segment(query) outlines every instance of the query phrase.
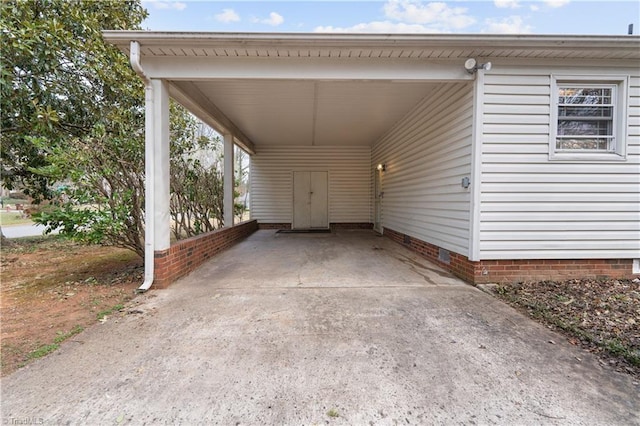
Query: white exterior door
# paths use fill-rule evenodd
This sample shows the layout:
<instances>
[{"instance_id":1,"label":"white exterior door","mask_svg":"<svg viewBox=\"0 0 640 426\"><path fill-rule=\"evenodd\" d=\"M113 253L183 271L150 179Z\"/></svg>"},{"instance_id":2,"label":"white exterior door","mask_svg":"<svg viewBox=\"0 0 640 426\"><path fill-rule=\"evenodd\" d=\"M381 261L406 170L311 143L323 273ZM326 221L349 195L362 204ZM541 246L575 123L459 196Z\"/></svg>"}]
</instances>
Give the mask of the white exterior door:
<instances>
[{"instance_id":1,"label":"white exterior door","mask_svg":"<svg viewBox=\"0 0 640 426\"><path fill-rule=\"evenodd\" d=\"M328 217L328 172L317 172L295 171L293 178L293 229L304 229L325 228L329 228Z\"/></svg>"}]
</instances>

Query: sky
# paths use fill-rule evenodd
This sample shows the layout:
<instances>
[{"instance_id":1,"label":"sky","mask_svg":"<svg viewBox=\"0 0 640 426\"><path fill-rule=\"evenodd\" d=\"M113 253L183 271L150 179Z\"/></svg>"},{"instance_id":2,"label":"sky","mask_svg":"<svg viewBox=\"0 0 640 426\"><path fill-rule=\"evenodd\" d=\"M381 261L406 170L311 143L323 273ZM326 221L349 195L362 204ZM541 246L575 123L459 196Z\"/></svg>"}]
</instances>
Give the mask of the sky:
<instances>
[{"instance_id":1,"label":"sky","mask_svg":"<svg viewBox=\"0 0 640 426\"><path fill-rule=\"evenodd\" d=\"M325 32L395 33L532 34L569 34L622 35L627 34L629 23L634 25L634 34L640 34L640 0L609 1L605 0L532 0L427 1L413 0L341 1L333 0L313 1L241 1L181 0L143 0L142 4L150 14L143 24L144 29L156 31L270 32Z\"/></svg>"}]
</instances>

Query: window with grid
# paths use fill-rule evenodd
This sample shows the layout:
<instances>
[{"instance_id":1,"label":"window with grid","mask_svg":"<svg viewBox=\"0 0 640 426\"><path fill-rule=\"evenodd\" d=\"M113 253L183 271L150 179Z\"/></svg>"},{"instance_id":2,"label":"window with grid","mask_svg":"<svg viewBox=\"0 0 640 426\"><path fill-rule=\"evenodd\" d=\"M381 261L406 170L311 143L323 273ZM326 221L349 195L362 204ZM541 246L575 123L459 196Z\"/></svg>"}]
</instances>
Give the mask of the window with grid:
<instances>
[{"instance_id":1,"label":"window with grid","mask_svg":"<svg viewBox=\"0 0 640 426\"><path fill-rule=\"evenodd\" d=\"M613 77L581 76L570 77L552 76L551 130L549 144L549 158L553 160L610 160L617 161L626 159L626 136L627 96L628 76Z\"/></svg>"},{"instance_id":2,"label":"window with grid","mask_svg":"<svg viewBox=\"0 0 640 426\"><path fill-rule=\"evenodd\" d=\"M615 105L616 87L612 85L601 86L567 85L559 85L558 90L558 116L556 142L556 150L560 151L577 150L615 152Z\"/></svg>"}]
</instances>

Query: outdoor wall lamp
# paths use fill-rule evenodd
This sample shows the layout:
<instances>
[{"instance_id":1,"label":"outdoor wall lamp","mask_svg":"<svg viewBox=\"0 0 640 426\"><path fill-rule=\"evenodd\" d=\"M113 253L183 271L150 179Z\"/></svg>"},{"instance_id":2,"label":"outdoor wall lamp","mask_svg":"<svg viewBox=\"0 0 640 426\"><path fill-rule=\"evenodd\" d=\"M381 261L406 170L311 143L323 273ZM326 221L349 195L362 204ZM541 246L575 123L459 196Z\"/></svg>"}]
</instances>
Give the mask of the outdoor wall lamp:
<instances>
[{"instance_id":1,"label":"outdoor wall lamp","mask_svg":"<svg viewBox=\"0 0 640 426\"><path fill-rule=\"evenodd\" d=\"M475 58L470 58L465 61L464 66L465 70L470 74L473 74L477 72L477 70L482 69L486 71L490 71L492 67L491 61L484 64L478 64Z\"/></svg>"},{"instance_id":2,"label":"outdoor wall lamp","mask_svg":"<svg viewBox=\"0 0 640 426\"><path fill-rule=\"evenodd\" d=\"M379 164L378 164L376 168L378 168L376 169L382 172L385 172L386 170L386 164L381 163Z\"/></svg>"}]
</instances>

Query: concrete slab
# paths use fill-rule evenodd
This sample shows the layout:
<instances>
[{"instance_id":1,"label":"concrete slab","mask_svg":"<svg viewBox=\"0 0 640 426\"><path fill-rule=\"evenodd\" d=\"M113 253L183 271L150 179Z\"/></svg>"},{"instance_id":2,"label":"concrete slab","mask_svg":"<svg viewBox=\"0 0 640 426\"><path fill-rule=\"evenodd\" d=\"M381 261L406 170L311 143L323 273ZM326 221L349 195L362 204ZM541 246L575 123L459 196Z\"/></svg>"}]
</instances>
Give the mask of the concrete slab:
<instances>
[{"instance_id":1,"label":"concrete slab","mask_svg":"<svg viewBox=\"0 0 640 426\"><path fill-rule=\"evenodd\" d=\"M3 226L2 231L6 238L20 238L32 236L42 236L47 228L43 225L33 224L27 225ZM52 231L52 234L58 234L60 230L56 229L57 230Z\"/></svg>"},{"instance_id":2,"label":"concrete slab","mask_svg":"<svg viewBox=\"0 0 640 426\"><path fill-rule=\"evenodd\" d=\"M46 423L81 424L353 424L603 424L640 424L640 386L629 377L602 368L594 357L567 343L562 337L537 324L491 296L465 284L398 245L370 232L342 231L333 234L299 235L260 231L166 290L152 291L138 298L127 314L114 317L65 343L60 351L2 379L2 418L8 425L24 419L41 419Z\"/></svg>"}]
</instances>

